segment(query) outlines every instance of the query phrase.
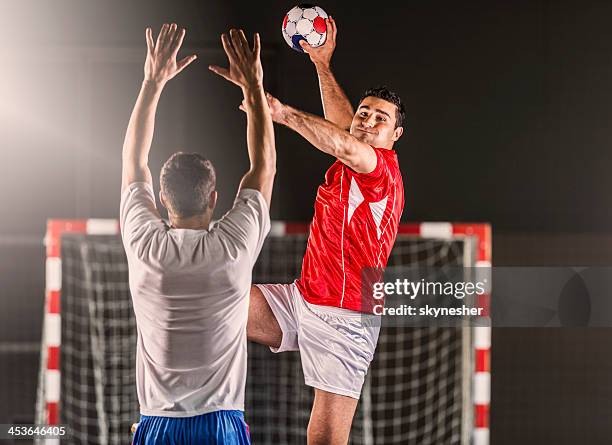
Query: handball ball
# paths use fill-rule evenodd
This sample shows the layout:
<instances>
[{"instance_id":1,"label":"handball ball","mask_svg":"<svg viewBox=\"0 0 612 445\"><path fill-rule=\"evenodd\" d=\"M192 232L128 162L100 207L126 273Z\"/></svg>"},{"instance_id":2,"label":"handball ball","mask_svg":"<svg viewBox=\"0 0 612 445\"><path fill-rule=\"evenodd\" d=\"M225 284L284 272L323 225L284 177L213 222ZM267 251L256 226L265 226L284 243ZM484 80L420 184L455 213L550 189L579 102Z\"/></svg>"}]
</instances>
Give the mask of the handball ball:
<instances>
[{"instance_id":1,"label":"handball ball","mask_svg":"<svg viewBox=\"0 0 612 445\"><path fill-rule=\"evenodd\" d=\"M323 9L317 6L303 4L294 7L285 15L282 26L282 31L284 39L291 48L299 52L304 52L299 43L302 40L306 40L309 45L316 47L323 45L326 39L326 26L325 19L329 16Z\"/></svg>"}]
</instances>

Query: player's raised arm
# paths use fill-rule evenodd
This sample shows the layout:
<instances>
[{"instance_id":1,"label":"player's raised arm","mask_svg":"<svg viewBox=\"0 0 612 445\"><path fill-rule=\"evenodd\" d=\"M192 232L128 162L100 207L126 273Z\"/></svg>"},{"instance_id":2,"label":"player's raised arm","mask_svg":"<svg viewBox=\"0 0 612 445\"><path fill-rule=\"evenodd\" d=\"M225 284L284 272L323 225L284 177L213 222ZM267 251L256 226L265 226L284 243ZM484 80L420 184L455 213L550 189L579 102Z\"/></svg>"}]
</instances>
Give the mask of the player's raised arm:
<instances>
[{"instance_id":1,"label":"player's raised arm","mask_svg":"<svg viewBox=\"0 0 612 445\"><path fill-rule=\"evenodd\" d=\"M368 144L359 140L348 132L340 128L333 123L318 116L298 110L282 103L277 99L268 94L268 100L274 122L287 126L298 133L318 149L335 157L358 173L369 173L375 169L377 162L377 157L373 148Z\"/></svg>"},{"instance_id":2,"label":"player's raised arm","mask_svg":"<svg viewBox=\"0 0 612 445\"><path fill-rule=\"evenodd\" d=\"M146 28L147 54L144 67L144 79L137 100L130 118L124 142L122 156L122 192L131 182L152 182L151 175L148 165L148 157L153 136L156 110L160 96L165 84L196 59L195 55L188 56L177 62L176 57L185 36L185 29L178 28L176 24L164 24L155 42L154 42L151 28Z\"/></svg>"},{"instance_id":3,"label":"player's raised arm","mask_svg":"<svg viewBox=\"0 0 612 445\"><path fill-rule=\"evenodd\" d=\"M229 62L229 67L209 66L210 70L242 88L244 99L242 106L247 115L247 141L250 164L250 169L241 180L240 189L247 188L259 190L270 206L273 183L276 170L276 155L273 122L263 86L263 70L260 58L260 39L258 34L255 35L253 49L250 48L247 40L242 30L231 29L228 35L223 33L221 40Z\"/></svg>"},{"instance_id":4,"label":"player's raised arm","mask_svg":"<svg viewBox=\"0 0 612 445\"><path fill-rule=\"evenodd\" d=\"M304 40L300 40L300 45L309 56L315 66L318 78L322 102L325 118L329 120L341 128L346 130L350 127L354 112L352 107L348 98L338 83L331 69L331 59L336 46L337 27L334 19L330 16L326 21L326 40L324 44L316 48L311 46Z\"/></svg>"}]
</instances>

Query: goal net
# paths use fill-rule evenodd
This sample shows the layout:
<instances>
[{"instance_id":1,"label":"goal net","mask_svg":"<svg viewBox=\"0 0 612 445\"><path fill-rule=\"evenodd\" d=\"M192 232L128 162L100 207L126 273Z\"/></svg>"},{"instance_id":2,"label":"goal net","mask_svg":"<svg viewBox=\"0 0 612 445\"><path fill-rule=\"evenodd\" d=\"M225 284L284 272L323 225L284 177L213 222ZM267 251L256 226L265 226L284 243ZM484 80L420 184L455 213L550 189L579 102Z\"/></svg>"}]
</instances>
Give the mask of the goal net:
<instances>
[{"instance_id":1,"label":"goal net","mask_svg":"<svg viewBox=\"0 0 612 445\"><path fill-rule=\"evenodd\" d=\"M110 444L127 442L130 426L139 417L135 380L136 329L129 291L127 263L119 236L66 233L61 238L61 343L59 365L59 401L57 423L69 425L74 435L64 443ZM484 444L482 429L476 420L474 393L476 357L473 329L457 327L408 327L383 325L374 359L367 377L351 431L351 444ZM304 444L313 396L312 388L305 386L298 352L273 354L265 346L249 343L249 353L245 417L250 426L253 444ZM411 224L398 237L388 265L421 265L429 267L473 267L477 263L482 240L468 234L423 237ZM284 224L282 230L274 230L265 243L253 273L253 283L289 283L299 276L307 236L302 228L288 230ZM37 410L40 423L52 423L45 409L45 364L41 363L40 391Z\"/></svg>"}]
</instances>

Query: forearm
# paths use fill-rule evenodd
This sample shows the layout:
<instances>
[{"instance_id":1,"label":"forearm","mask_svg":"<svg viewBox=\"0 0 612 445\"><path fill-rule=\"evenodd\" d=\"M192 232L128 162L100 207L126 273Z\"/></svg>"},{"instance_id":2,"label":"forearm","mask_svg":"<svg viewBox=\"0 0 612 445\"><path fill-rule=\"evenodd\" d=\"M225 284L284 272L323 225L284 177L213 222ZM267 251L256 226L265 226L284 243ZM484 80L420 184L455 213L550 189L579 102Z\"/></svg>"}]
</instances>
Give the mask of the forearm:
<instances>
[{"instance_id":1,"label":"forearm","mask_svg":"<svg viewBox=\"0 0 612 445\"><path fill-rule=\"evenodd\" d=\"M148 163L148 157L154 132L155 116L158 103L163 88L163 84L150 81L143 81L138 97L130 118L124 142L122 156L124 164L133 165L137 167L145 167Z\"/></svg>"},{"instance_id":2,"label":"forearm","mask_svg":"<svg viewBox=\"0 0 612 445\"><path fill-rule=\"evenodd\" d=\"M260 85L254 88L244 88L244 109L247 115L247 142L250 164L250 168L241 181L240 188L252 188L260 191L269 207L271 202L273 183L276 171L276 154L273 123L263 87Z\"/></svg>"},{"instance_id":3,"label":"forearm","mask_svg":"<svg viewBox=\"0 0 612 445\"><path fill-rule=\"evenodd\" d=\"M315 65L317 73L325 118L332 122L342 129L349 129L351 124L354 112L352 107L348 98L338 83L328 64L319 63Z\"/></svg>"},{"instance_id":4,"label":"forearm","mask_svg":"<svg viewBox=\"0 0 612 445\"><path fill-rule=\"evenodd\" d=\"M377 156L373 148L368 144L357 139L347 131L343 130L328 120L284 105L279 122L287 126L298 133L318 149L333 156L358 173L368 173L374 170L377 164Z\"/></svg>"},{"instance_id":5,"label":"forearm","mask_svg":"<svg viewBox=\"0 0 612 445\"><path fill-rule=\"evenodd\" d=\"M276 156L273 123L268 106L264 90L262 86L243 89L245 107L247 115L247 141L251 170L270 170L274 171L276 167Z\"/></svg>"},{"instance_id":6,"label":"forearm","mask_svg":"<svg viewBox=\"0 0 612 445\"><path fill-rule=\"evenodd\" d=\"M296 109L285 105L285 111L282 123L298 133L312 144L316 148L322 151L338 158L342 158L352 153L362 143L356 139L346 131L329 121L320 117Z\"/></svg>"}]
</instances>

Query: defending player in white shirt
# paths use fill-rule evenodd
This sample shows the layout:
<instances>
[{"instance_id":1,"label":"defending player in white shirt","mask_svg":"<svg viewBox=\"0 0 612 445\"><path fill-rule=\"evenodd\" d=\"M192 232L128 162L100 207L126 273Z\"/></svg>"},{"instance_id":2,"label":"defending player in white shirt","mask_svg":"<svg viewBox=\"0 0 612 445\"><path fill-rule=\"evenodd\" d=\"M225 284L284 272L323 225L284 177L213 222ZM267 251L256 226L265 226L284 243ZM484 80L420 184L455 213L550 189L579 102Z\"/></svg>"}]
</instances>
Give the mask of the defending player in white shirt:
<instances>
[{"instance_id":1,"label":"defending player in white shirt","mask_svg":"<svg viewBox=\"0 0 612 445\"><path fill-rule=\"evenodd\" d=\"M243 177L233 206L214 226L210 225L217 198L215 187L215 171L210 161L195 153L176 153L162 166L160 200L168 210L169 224L162 220L156 206L148 157L153 135L156 108L165 84L196 59L195 55L175 60L186 32L175 24L164 24L155 43L150 28L146 30L147 52L142 86L131 117L124 142L120 225L129 267L129 280L138 330L136 369L141 421L134 438L134 444L196 443L217 444L249 444L250 440L243 415L247 360L246 329L252 269L270 227L269 209L276 164L273 124L263 88L263 72L260 60L260 44L258 34L251 50L242 31L232 30L221 39L229 60L229 69L213 68L242 89L247 116L247 138L250 169Z\"/></svg>"}]
</instances>

